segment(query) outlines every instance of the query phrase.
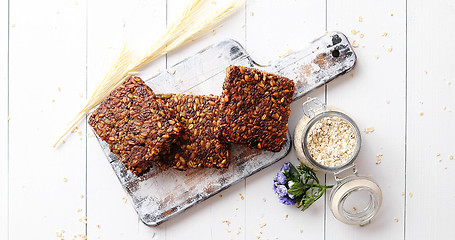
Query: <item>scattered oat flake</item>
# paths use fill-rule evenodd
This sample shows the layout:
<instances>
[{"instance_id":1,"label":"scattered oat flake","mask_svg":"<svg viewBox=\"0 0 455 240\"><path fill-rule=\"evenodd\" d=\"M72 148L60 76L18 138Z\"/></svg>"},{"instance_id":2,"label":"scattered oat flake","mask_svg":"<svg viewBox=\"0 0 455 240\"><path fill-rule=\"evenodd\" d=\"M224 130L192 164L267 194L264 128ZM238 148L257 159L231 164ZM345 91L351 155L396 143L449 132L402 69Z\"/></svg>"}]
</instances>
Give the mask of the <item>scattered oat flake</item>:
<instances>
[{"instance_id":1,"label":"scattered oat flake","mask_svg":"<svg viewBox=\"0 0 455 240\"><path fill-rule=\"evenodd\" d=\"M361 16L359 16L358 19L359 22L363 22L363 17Z\"/></svg>"},{"instance_id":2,"label":"scattered oat flake","mask_svg":"<svg viewBox=\"0 0 455 240\"><path fill-rule=\"evenodd\" d=\"M413 197L413 193L411 192L409 192L409 197Z\"/></svg>"},{"instance_id":3,"label":"scattered oat flake","mask_svg":"<svg viewBox=\"0 0 455 240\"><path fill-rule=\"evenodd\" d=\"M451 153L449 156L450 161L451 159L452 161L454 157Z\"/></svg>"},{"instance_id":4,"label":"scattered oat flake","mask_svg":"<svg viewBox=\"0 0 455 240\"><path fill-rule=\"evenodd\" d=\"M359 43L355 40L352 42L352 46L355 48L359 47Z\"/></svg>"},{"instance_id":5,"label":"scattered oat flake","mask_svg":"<svg viewBox=\"0 0 455 240\"><path fill-rule=\"evenodd\" d=\"M396 221L394 222L399 222L399 219L397 218L393 219Z\"/></svg>"},{"instance_id":6,"label":"scattered oat flake","mask_svg":"<svg viewBox=\"0 0 455 240\"><path fill-rule=\"evenodd\" d=\"M359 37L362 38L364 37L364 34L359 34Z\"/></svg>"},{"instance_id":7,"label":"scattered oat flake","mask_svg":"<svg viewBox=\"0 0 455 240\"><path fill-rule=\"evenodd\" d=\"M373 126L369 126L366 128L364 128L364 132L367 134L373 132L375 131L373 130L375 130Z\"/></svg>"},{"instance_id":8,"label":"scattered oat flake","mask_svg":"<svg viewBox=\"0 0 455 240\"><path fill-rule=\"evenodd\" d=\"M387 32L383 32L381 35L381 36L385 37L389 34Z\"/></svg>"},{"instance_id":9,"label":"scattered oat flake","mask_svg":"<svg viewBox=\"0 0 455 240\"><path fill-rule=\"evenodd\" d=\"M292 53L294 51L290 49L290 50L287 51L279 56L279 58L282 58Z\"/></svg>"},{"instance_id":10,"label":"scattered oat flake","mask_svg":"<svg viewBox=\"0 0 455 240\"><path fill-rule=\"evenodd\" d=\"M392 50L392 46L391 46L387 49L390 53Z\"/></svg>"},{"instance_id":11,"label":"scattered oat flake","mask_svg":"<svg viewBox=\"0 0 455 240\"><path fill-rule=\"evenodd\" d=\"M351 32L354 36L355 35L357 34L357 31L354 29L352 29Z\"/></svg>"},{"instance_id":12,"label":"scattered oat flake","mask_svg":"<svg viewBox=\"0 0 455 240\"><path fill-rule=\"evenodd\" d=\"M376 163L377 165L381 163L381 159L383 155L384 154L380 153L376 155Z\"/></svg>"}]
</instances>

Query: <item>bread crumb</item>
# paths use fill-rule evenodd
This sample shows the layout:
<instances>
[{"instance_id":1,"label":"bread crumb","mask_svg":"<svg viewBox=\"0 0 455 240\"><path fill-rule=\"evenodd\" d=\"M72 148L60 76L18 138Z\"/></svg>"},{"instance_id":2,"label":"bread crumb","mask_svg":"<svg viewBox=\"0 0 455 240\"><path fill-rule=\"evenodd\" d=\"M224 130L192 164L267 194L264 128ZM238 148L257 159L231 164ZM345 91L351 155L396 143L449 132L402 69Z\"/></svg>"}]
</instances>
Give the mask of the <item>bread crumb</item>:
<instances>
[{"instance_id":1,"label":"bread crumb","mask_svg":"<svg viewBox=\"0 0 455 240\"><path fill-rule=\"evenodd\" d=\"M226 231L229 233L232 231L228 228L226 228Z\"/></svg>"},{"instance_id":2,"label":"bread crumb","mask_svg":"<svg viewBox=\"0 0 455 240\"><path fill-rule=\"evenodd\" d=\"M362 38L364 37L364 34L359 34L359 37Z\"/></svg>"},{"instance_id":3,"label":"bread crumb","mask_svg":"<svg viewBox=\"0 0 455 240\"><path fill-rule=\"evenodd\" d=\"M381 36L385 37L389 34L387 32L383 32L381 35Z\"/></svg>"},{"instance_id":4,"label":"bread crumb","mask_svg":"<svg viewBox=\"0 0 455 240\"><path fill-rule=\"evenodd\" d=\"M409 192L409 197L413 197L413 193L411 192Z\"/></svg>"},{"instance_id":5,"label":"bread crumb","mask_svg":"<svg viewBox=\"0 0 455 240\"><path fill-rule=\"evenodd\" d=\"M425 113L421 112L420 111L419 116L423 116L423 114Z\"/></svg>"},{"instance_id":6,"label":"bread crumb","mask_svg":"<svg viewBox=\"0 0 455 240\"><path fill-rule=\"evenodd\" d=\"M351 32L354 36L355 35L357 34L357 31L354 29L352 29Z\"/></svg>"},{"instance_id":7,"label":"bread crumb","mask_svg":"<svg viewBox=\"0 0 455 240\"><path fill-rule=\"evenodd\" d=\"M451 81L448 81L447 84L450 85L451 85Z\"/></svg>"},{"instance_id":8,"label":"bread crumb","mask_svg":"<svg viewBox=\"0 0 455 240\"><path fill-rule=\"evenodd\" d=\"M286 220L288 218L288 214L285 214L284 219Z\"/></svg>"},{"instance_id":9,"label":"bread crumb","mask_svg":"<svg viewBox=\"0 0 455 240\"><path fill-rule=\"evenodd\" d=\"M396 221L394 222L399 222L399 219L397 218L393 219Z\"/></svg>"},{"instance_id":10,"label":"bread crumb","mask_svg":"<svg viewBox=\"0 0 455 240\"><path fill-rule=\"evenodd\" d=\"M390 52L392 51L392 46L391 46L386 50Z\"/></svg>"},{"instance_id":11,"label":"bread crumb","mask_svg":"<svg viewBox=\"0 0 455 240\"><path fill-rule=\"evenodd\" d=\"M262 228L266 226L268 224L264 222L261 222L259 225L260 228Z\"/></svg>"},{"instance_id":12,"label":"bread crumb","mask_svg":"<svg viewBox=\"0 0 455 240\"><path fill-rule=\"evenodd\" d=\"M440 153L438 152L437 151L436 156L440 156Z\"/></svg>"},{"instance_id":13,"label":"bread crumb","mask_svg":"<svg viewBox=\"0 0 455 240\"><path fill-rule=\"evenodd\" d=\"M259 239L260 239L261 236L260 235L256 235L256 238Z\"/></svg>"},{"instance_id":14,"label":"bread crumb","mask_svg":"<svg viewBox=\"0 0 455 240\"><path fill-rule=\"evenodd\" d=\"M363 22L363 17L361 16L359 16L358 19L359 22Z\"/></svg>"},{"instance_id":15,"label":"bread crumb","mask_svg":"<svg viewBox=\"0 0 455 240\"><path fill-rule=\"evenodd\" d=\"M364 128L364 132L367 134L373 132L374 132L375 128L373 126L369 126L366 128Z\"/></svg>"},{"instance_id":16,"label":"bread crumb","mask_svg":"<svg viewBox=\"0 0 455 240\"><path fill-rule=\"evenodd\" d=\"M392 12L390 16L394 16L394 14Z\"/></svg>"},{"instance_id":17,"label":"bread crumb","mask_svg":"<svg viewBox=\"0 0 455 240\"><path fill-rule=\"evenodd\" d=\"M454 157L451 153L449 156L450 161L451 159L452 161Z\"/></svg>"},{"instance_id":18,"label":"bread crumb","mask_svg":"<svg viewBox=\"0 0 455 240\"><path fill-rule=\"evenodd\" d=\"M62 178L64 179L61 181L66 182L69 180L67 178Z\"/></svg>"},{"instance_id":19,"label":"bread crumb","mask_svg":"<svg viewBox=\"0 0 455 240\"><path fill-rule=\"evenodd\" d=\"M80 198L84 198L84 194L83 196L81 193Z\"/></svg>"}]
</instances>

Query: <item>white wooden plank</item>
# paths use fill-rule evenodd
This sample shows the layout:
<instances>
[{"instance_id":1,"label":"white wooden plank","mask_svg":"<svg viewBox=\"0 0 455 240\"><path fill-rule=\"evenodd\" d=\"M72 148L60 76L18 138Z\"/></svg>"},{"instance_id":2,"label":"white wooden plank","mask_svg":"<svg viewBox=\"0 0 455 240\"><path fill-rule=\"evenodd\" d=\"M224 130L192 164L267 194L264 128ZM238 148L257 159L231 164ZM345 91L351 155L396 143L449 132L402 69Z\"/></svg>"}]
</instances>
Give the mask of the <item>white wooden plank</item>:
<instances>
[{"instance_id":1,"label":"white wooden plank","mask_svg":"<svg viewBox=\"0 0 455 240\"><path fill-rule=\"evenodd\" d=\"M8 187L9 172L8 147L8 73L8 57L9 17L9 9L7 0L0 3L1 14L0 21L0 96L0 239L8 239L8 198L9 194Z\"/></svg>"},{"instance_id":2,"label":"white wooden plank","mask_svg":"<svg viewBox=\"0 0 455 240\"><path fill-rule=\"evenodd\" d=\"M85 93L85 1L10 1L10 110L9 170L10 174L9 189L9 239L32 239L38 237L46 239L56 238L56 232L66 231L62 235L68 238L78 234L85 234L85 224L77 220L83 217L84 212L77 212L77 208L85 208L85 198L81 198L85 191L85 127L80 125L81 135L75 134L57 149L51 147L62 132L70 118L83 103L80 93Z\"/></svg>"},{"instance_id":3,"label":"white wooden plank","mask_svg":"<svg viewBox=\"0 0 455 240\"><path fill-rule=\"evenodd\" d=\"M362 149L356 162L360 174L370 176L379 184L383 192L383 204L379 213L367 227L350 226L345 225L334 218L329 208L327 209L326 239L350 239L354 238L383 239L403 239L404 231L404 198L401 194L405 186L404 168L405 164L404 152L405 126L405 83L406 77L405 66L406 34L405 36L406 10L405 1L383 1L379 2L350 0L342 1L335 1L329 0L327 10L329 31L337 30L346 34L353 43L354 39L360 45L355 50L358 58L356 66L352 72L328 84L327 97L328 104L340 107L350 113L362 131ZM374 132L367 134L362 130L369 126L374 126ZM376 154L384 154L380 164L376 164ZM327 179L333 183L333 175L327 175ZM355 36L351 33L352 29L358 32ZM387 37L380 36L387 31Z\"/></svg>"},{"instance_id":4,"label":"white wooden plank","mask_svg":"<svg viewBox=\"0 0 455 240\"><path fill-rule=\"evenodd\" d=\"M455 160L451 160L449 155L455 155L455 124L455 98L455 75L452 70L454 65L450 59L455 53L455 49L451 47L455 33L452 29L454 24L455 3L451 1L444 1L420 2L408 1L408 33L407 70L408 76L407 84L408 88L407 95L407 134L406 191L406 239L428 238L439 239L448 239L453 238L455 231L452 220L455 213L455 190L454 186Z\"/></svg>"},{"instance_id":5,"label":"white wooden plank","mask_svg":"<svg viewBox=\"0 0 455 240\"><path fill-rule=\"evenodd\" d=\"M240 197L245 195L244 188L244 180L240 182L220 193L222 197L218 195L206 200L163 224L166 229L166 239L182 239L190 237L190 239L209 239L243 239L244 234L245 216L245 201ZM245 32L243 26L245 22L245 15L244 8L241 8L217 27L213 33L211 32L197 40L168 55L167 61L169 67L190 56L198 52L208 46L230 38L235 40L244 46ZM182 0L168 0L168 23L171 23L183 9L188 1ZM229 1L214 1L216 2L207 1L213 9L220 6ZM229 224L222 221L229 221Z\"/></svg>"},{"instance_id":6,"label":"white wooden plank","mask_svg":"<svg viewBox=\"0 0 455 240\"><path fill-rule=\"evenodd\" d=\"M256 62L266 64L283 56L292 51L303 49L309 42L325 33L325 1L252 1L247 3L246 22L246 48ZM297 165L295 152L293 148L289 155L284 159L270 167L254 175L246 180L246 234L245 239L255 239L259 237L263 239L300 239L304 238L313 239L323 239L323 224L325 207L323 199L316 203L309 209L303 213L297 208L283 205L279 202L272 189L273 178L279 170L284 162L290 161ZM292 133L298 121L303 115L301 109L303 98L291 105L291 115L289 121L289 129ZM309 94L309 96L318 97L324 100L324 88L322 87ZM267 226L261 227L264 222ZM324 175L319 176L324 180Z\"/></svg>"},{"instance_id":7,"label":"white wooden plank","mask_svg":"<svg viewBox=\"0 0 455 240\"><path fill-rule=\"evenodd\" d=\"M119 52L121 46L125 40L129 48L137 50L137 53L143 54L145 49L153 43L164 32L166 25L166 1L142 1L90 1L88 7L88 88L89 94L93 91ZM101 149L95 137L88 137L88 168L87 177L88 185L87 189L88 193L87 205L88 217L88 238L115 239L149 239L153 237L160 239L165 239L165 230L159 227L151 228L141 222L129 201L125 202L123 198L128 199L126 194ZM141 72L139 76L151 76L157 73L156 69L165 67L165 61L164 57L151 64L146 70Z\"/></svg>"}]
</instances>

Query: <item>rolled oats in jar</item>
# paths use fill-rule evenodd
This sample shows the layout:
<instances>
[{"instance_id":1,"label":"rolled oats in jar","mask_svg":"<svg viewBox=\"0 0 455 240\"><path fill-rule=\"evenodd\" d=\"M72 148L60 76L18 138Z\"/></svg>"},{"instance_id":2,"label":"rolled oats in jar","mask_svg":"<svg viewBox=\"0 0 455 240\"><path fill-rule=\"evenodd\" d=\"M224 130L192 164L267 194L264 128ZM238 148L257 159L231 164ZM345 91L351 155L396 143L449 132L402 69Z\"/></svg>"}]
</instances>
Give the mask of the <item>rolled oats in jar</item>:
<instances>
[{"instance_id":1,"label":"rolled oats in jar","mask_svg":"<svg viewBox=\"0 0 455 240\"><path fill-rule=\"evenodd\" d=\"M367 177L358 175L356 168L355 161L360 151L361 143L361 136L359 128L352 118L342 110L335 107L326 105L316 98L309 98L303 105L304 116L299 121L294 132L294 146L298 159L306 165L316 171L327 173L334 173L336 184L331 191L329 199L329 205L335 217L339 220L347 224L362 225L369 223L379 210L382 202L382 193L378 185L371 179ZM346 177L340 177L342 172L344 174L349 170L353 171Z\"/></svg>"}]
</instances>

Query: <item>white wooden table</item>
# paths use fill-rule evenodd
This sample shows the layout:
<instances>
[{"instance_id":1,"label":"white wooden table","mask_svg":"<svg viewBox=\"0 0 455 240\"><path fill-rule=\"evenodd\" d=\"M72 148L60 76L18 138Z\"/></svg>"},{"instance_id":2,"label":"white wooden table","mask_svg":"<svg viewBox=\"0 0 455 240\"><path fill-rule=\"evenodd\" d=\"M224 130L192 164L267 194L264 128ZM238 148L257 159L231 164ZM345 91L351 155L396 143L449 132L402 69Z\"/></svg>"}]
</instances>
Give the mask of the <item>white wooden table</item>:
<instances>
[{"instance_id":1,"label":"white wooden table","mask_svg":"<svg viewBox=\"0 0 455 240\"><path fill-rule=\"evenodd\" d=\"M85 121L60 148L53 150L52 145L95 88L125 38L130 46L140 48L153 42L184 7L185 0L125 0L121 1L81 0L8 0L0 3L0 239L57 239L63 229L64 240L86 236L90 239L254 239L421 239L453 239L455 235L455 160L450 160L449 155L455 155L455 103L454 45L455 2L447 0L424 1L284 0L248 1L246 6L217 28L215 34L210 34L156 61L140 73L141 77L149 77L207 46L227 38L238 40L257 62L266 63L289 51L302 49L313 39L333 30L341 31L360 46L355 49L359 60L354 70L308 95L318 97L351 113L361 128L373 126L374 132L363 135L363 145L358 161L359 171L374 178L382 188L384 196L383 208L373 222L365 227L350 226L337 222L327 205L327 198L321 200L304 213L293 207L281 205L271 189L272 179L283 163L289 161L296 163L296 156L293 150L285 159L233 186L157 227L149 227L141 223L129 202L124 201L126 195ZM302 100L293 104L289 126L292 131L302 114L300 107ZM333 184L332 175L319 175ZM381 163L376 165L376 155L383 153Z\"/></svg>"}]
</instances>

